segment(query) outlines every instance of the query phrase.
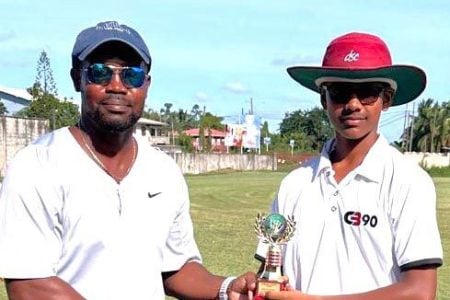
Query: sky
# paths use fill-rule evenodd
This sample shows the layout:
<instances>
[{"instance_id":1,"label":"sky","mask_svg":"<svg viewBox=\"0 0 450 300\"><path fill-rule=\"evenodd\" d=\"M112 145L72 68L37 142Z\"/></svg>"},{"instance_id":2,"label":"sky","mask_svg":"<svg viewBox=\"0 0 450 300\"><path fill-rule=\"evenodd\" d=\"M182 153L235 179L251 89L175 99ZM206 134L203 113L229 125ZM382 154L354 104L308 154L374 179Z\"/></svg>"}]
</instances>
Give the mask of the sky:
<instances>
[{"instance_id":1,"label":"sky","mask_svg":"<svg viewBox=\"0 0 450 300\"><path fill-rule=\"evenodd\" d=\"M356 0L350 1L326 0L265 0L136 0L130 1L74 0L0 0L0 86L25 89L31 86L35 80L37 63L42 49L47 52L60 98L65 96L79 105L80 97L73 88L69 73L71 66L71 52L77 33L102 21L114 20L134 28L143 36L150 50L153 62L151 71L152 83L145 107L158 111L167 103L173 103L173 109L190 110L195 103L213 114L224 117L226 122L235 123L242 111L248 113L252 102L254 113L269 123L270 132L276 132L285 114L299 109L306 110L319 106L319 96L290 79L286 67L297 65L321 65L323 55L329 42L337 36L354 31L371 33L379 36L388 44L394 64L411 64L421 67L427 74L427 87L418 99L408 105L392 108L383 114L380 124L380 131L390 141L398 140L404 127L405 115L412 113L422 99L431 98L438 102L450 100L450 88L448 72L450 64L450 2L446 0Z\"/></svg>"}]
</instances>

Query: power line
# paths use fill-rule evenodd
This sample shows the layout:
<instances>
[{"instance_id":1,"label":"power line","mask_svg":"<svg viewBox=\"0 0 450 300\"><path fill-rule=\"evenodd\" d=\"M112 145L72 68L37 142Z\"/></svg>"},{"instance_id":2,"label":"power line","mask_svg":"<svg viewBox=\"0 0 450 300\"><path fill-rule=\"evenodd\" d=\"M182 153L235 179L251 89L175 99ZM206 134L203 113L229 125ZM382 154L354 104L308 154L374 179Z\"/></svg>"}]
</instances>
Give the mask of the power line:
<instances>
[{"instance_id":1,"label":"power line","mask_svg":"<svg viewBox=\"0 0 450 300\"><path fill-rule=\"evenodd\" d=\"M388 120L384 122L380 123L380 126L378 127L384 127L397 121L403 119L404 116L402 115L400 116L399 116L395 118Z\"/></svg>"}]
</instances>

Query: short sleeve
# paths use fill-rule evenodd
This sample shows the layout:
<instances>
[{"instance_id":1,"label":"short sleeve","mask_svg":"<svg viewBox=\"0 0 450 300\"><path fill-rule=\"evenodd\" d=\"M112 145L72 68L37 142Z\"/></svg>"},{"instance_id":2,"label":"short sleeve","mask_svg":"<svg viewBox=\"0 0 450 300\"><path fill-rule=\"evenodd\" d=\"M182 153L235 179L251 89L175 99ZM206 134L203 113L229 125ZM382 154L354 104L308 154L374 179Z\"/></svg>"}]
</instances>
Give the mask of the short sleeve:
<instances>
[{"instance_id":1,"label":"short sleeve","mask_svg":"<svg viewBox=\"0 0 450 300\"><path fill-rule=\"evenodd\" d=\"M436 212L436 194L434 185L430 177L423 172L419 172L410 182L401 185L400 190L395 195L393 210L391 217L391 221L393 225L394 240L394 251L398 264L402 271L424 266L438 266L442 265L442 247L437 223Z\"/></svg>"},{"instance_id":2,"label":"short sleeve","mask_svg":"<svg viewBox=\"0 0 450 300\"><path fill-rule=\"evenodd\" d=\"M50 179L46 175L45 167L38 163L34 154L29 148L19 153L9 164L0 193L0 277L7 278L41 278L55 275L57 266L61 251L61 227L58 223L58 210L55 205L59 193L50 184Z\"/></svg>"},{"instance_id":3,"label":"short sleeve","mask_svg":"<svg viewBox=\"0 0 450 300\"><path fill-rule=\"evenodd\" d=\"M185 263L192 261L201 262L201 257L194 238L193 226L189 210L190 207L189 202L189 196L186 183L180 174L180 180L174 184L180 188L175 191L180 200L180 206L169 233L163 253L163 266L162 272L167 272L179 270Z\"/></svg>"}]
</instances>

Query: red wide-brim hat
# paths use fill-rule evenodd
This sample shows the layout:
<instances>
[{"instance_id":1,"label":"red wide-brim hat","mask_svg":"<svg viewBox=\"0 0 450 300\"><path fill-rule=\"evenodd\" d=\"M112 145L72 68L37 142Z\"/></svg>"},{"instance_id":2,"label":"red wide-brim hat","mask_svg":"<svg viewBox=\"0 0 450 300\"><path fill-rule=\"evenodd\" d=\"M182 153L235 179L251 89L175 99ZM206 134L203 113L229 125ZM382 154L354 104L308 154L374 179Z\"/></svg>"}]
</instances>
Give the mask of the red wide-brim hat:
<instances>
[{"instance_id":1,"label":"red wide-brim hat","mask_svg":"<svg viewBox=\"0 0 450 300\"><path fill-rule=\"evenodd\" d=\"M389 84L395 91L391 107L407 103L415 99L422 93L426 86L426 76L423 70L417 67L409 65L392 65L391 55L387 46L379 37L370 34L362 33L349 33L333 40L328 46L322 63L322 67L302 66L296 66L290 67L286 70L292 78L307 88L316 92L320 92L320 86L326 82L353 82L357 83L366 82L384 82Z\"/></svg>"}]
</instances>

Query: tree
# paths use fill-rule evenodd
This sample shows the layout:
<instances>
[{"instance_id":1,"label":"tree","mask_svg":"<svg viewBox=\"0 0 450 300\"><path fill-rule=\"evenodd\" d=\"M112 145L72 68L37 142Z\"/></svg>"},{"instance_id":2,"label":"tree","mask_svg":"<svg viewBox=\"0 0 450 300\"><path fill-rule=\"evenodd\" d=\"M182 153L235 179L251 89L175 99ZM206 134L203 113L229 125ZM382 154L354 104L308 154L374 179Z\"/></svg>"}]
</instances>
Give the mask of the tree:
<instances>
[{"instance_id":1,"label":"tree","mask_svg":"<svg viewBox=\"0 0 450 300\"><path fill-rule=\"evenodd\" d=\"M439 152L442 147L448 147L450 144L450 102L445 102L441 104L435 103L433 99L429 98L430 99L423 100L419 103L417 116L414 117L412 140L411 150L419 152ZM403 136L411 136L411 124L407 129Z\"/></svg>"},{"instance_id":2,"label":"tree","mask_svg":"<svg viewBox=\"0 0 450 300\"><path fill-rule=\"evenodd\" d=\"M222 130L224 129L224 125L221 123L223 119L222 117L215 116L208 112L206 112L206 113L202 115L200 119L199 132L200 146L203 152L204 151L209 151L211 148L211 129L215 129ZM208 138L205 137L205 132L209 133L208 134Z\"/></svg>"},{"instance_id":3,"label":"tree","mask_svg":"<svg viewBox=\"0 0 450 300\"><path fill-rule=\"evenodd\" d=\"M53 130L61 127L73 125L76 123L80 116L78 106L65 98L62 102L53 94L45 93L36 85L29 89L32 95L32 101L29 106L24 108L16 113L15 116L33 118L41 118L48 119L50 123L50 129Z\"/></svg>"},{"instance_id":4,"label":"tree","mask_svg":"<svg viewBox=\"0 0 450 300\"><path fill-rule=\"evenodd\" d=\"M161 114L154 110L150 108L144 111L143 112L142 117L153 120L157 120L162 121L161 116Z\"/></svg>"},{"instance_id":5,"label":"tree","mask_svg":"<svg viewBox=\"0 0 450 300\"><path fill-rule=\"evenodd\" d=\"M268 137L270 135L268 122L266 121L265 120L261 129L261 137Z\"/></svg>"},{"instance_id":6,"label":"tree","mask_svg":"<svg viewBox=\"0 0 450 300\"><path fill-rule=\"evenodd\" d=\"M32 101L29 106L17 112L15 116L21 117L34 118L41 118L48 119L50 123L50 129L52 130L66 126L75 125L80 115L77 105L65 99L61 101L53 95L46 95L36 100Z\"/></svg>"},{"instance_id":7,"label":"tree","mask_svg":"<svg viewBox=\"0 0 450 300\"><path fill-rule=\"evenodd\" d=\"M291 113L286 113L285 116L280 125L280 135L287 137L292 136L296 143L296 145L300 145L300 150L309 151L320 151L326 141L333 136L333 129L325 111L321 108L317 107L310 110L298 110Z\"/></svg>"},{"instance_id":8,"label":"tree","mask_svg":"<svg viewBox=\"0 0 450 300\"><path fill-rule=\"evenodd\" d=\"M189 120L189 124L193 127L198 127L200 118L202 114L202 110L201 112L200 107L198 104L194 104L192 108L191 107L191 112Z\"/></svg>"},{"instance_id":9,"label":"tree","mask_svg":"<svg viewBox=\"0 0 450 300\"><path fill-rule=\"evenodd\" d=\"M53 77L53 72L51 68L50 61L48 56L44 49L41 54L37 63L37 73L34 86L40 87L44 94L50 94L57 95L57 91L56 84Z\"/></svg>"},{"instance_id":10,"label":"tree","mask_svg":"<svg viewBox=\"0 0 450 300\"><path fill-rule=\"evenodd\" d=\"M5 115L9 112L8 111L6 107L2 101L0 101L0 115Z\"/></svg>"},{"instance_id":11,"label":"tree","mask_svg":"<svg viewBox=\"0 0 450 300\"><path fill-rule=\"evenodd\" d=\"M63 101L57 98L57 92L50 64L50 60L45 51L42 51L38 62L36 79L32 87L27 90L32 96L32 101L29 106L17 112L15 116L23 117L42 118L48 119L50 122L50 129L53 130L65 126L74 125L79 118L79 111L78 106L65 98Z\"/></svg>"},{"instance_id":12,"label":"tree","mask_svg":"<svg viewBox=\"0 0 450 300\"><path fill-rule=\"evenodd\" d=\"M173 105L172 103L165 103L164 106L160 111L161 114L164 118L167 123L171 117L171 109Z\"/></svg>"}]
</instances>

